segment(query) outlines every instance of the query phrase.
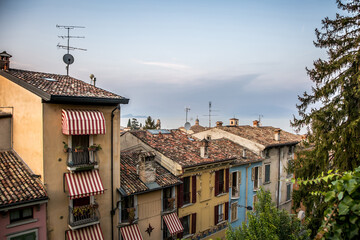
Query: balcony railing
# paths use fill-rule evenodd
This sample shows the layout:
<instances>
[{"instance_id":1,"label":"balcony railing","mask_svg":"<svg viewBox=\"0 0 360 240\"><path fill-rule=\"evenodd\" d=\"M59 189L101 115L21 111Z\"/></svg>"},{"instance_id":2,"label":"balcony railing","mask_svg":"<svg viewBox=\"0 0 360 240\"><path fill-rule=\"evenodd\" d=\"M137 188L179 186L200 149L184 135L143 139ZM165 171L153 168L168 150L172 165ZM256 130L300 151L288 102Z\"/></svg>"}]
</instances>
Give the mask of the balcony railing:
<instances>
[{"instance_id":1,"label":"balcony railing","mask_svg":"<svg viewBox=\"0 0 360 240\"><path fill-rule=\"evenodd\" d=\"M68 157L67 166L70 168L89 167L93 166L98 165L98 160L97 156L96 151L90 151L87 149L83 149L79 150L72 148L74 149L69 148L68 151Z\"/></svg>"},{"instance_id":2,"label":"balcony railing","mask_svg":"<svg viewBox=\"0 0 360 240\"><path fill-rule=\"evenodd\" d=\"M71 228L75 229L78 227L86 226L98 223L99 221L99 213L97 208L97 204L93 205L88 205L73 207L69 207L69 224Z\"/></svg>"}]
</instances>

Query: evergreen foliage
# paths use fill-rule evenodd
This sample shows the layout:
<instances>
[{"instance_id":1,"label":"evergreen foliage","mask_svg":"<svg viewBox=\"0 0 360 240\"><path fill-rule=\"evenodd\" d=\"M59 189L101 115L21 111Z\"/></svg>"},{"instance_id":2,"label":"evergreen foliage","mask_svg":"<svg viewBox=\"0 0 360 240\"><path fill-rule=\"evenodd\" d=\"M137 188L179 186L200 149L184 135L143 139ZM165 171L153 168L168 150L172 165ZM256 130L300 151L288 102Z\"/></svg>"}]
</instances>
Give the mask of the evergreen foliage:
<instances>
[{"instance_id":1,"label":"evergreen foliage","mask_svg":"<svg viewBox=\"0 0 360 240\"><path fill-rule=\"evenodd\" d=\"M140 129L140 127L137 119L136 118L132 118L131 125L131 130L136 130Z\"/></svg>"},{"instance_id":2,"label":"evergreen foliage","mask_svg":"<svg viewBox=\"0 0 360 240\"><path fill-rule=\"evenodd\" d=\"M319 59L315 61L312 69L306 69L309 76L314 83L311 93L306 92L298 98L301 103L297 105L299 116L292 121L292 126L300 129L307 126L308 132L307 142L303 144L306 151L302 151L294 165L295 176L305 179L311 179L331 169L338 169L342 171L353 170L360 165L360 53L360 0L347 1L337 0L337 6L344 14L337 14L335 19L325 18L322 22L323 28L315 30L317 40L313 43L316 47L327 49L328 60ZM311 197L310 192L318 190L325 186L302 185L293 195L295 209L300 206L301 201L306 208L306 215L311 216L309 224L312 228L312 234L316 234L323 218L324 210L328 207L323 198Z\"/></svg>"},{"instance_id":3,"label":"evergreen foliage","mask_svg":"<svg viewBox=\"0 0 360 240\"><path fill-rule=\"evenodd\" d=\"M255 210L251 212L248 212L248 224L243 223L241 227L235 228L229 227L226 232L226 239L231 240L236 240L240 239L247 240L292 240L309 239L310 232L304 229L300 222L301 221L284 210L278 210L275 205L271 200L271 194L262 190L257 191L258 200L255 204Z\"/></svg>"},{"instance_id":4,"label":"evergreen foliage","mask_svg":"<svg viewBox=\"0 0 360 240\"><path fill-rule=\"evenodd\" d=\"M155 120L152 119L151 116L148 116L146 120L145 119L145 124L144 129L156 129Z\"/></svg>"}]
</instances>

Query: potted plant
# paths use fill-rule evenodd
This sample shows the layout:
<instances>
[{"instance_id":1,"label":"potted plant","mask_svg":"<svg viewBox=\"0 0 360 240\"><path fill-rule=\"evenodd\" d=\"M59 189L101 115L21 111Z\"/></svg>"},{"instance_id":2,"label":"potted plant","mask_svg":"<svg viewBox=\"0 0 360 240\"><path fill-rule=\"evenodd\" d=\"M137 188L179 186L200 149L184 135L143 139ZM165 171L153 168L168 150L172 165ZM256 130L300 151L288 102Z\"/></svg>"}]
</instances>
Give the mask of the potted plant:
<instances>
[{"instance_id":1,"label":"potted plant","mask_svg":"<svg viewBox=\"0 0 360 240\"><path fill-rule=\"evenodd\" d=\"M83 152L84 149L83 146L76 146L75 148L75 152Z\"/></svg>"},{"instance_id":2,"label":"potted plant","mask_svg":"<svg viewBox=\"0 0 360 240\"><path fill-rule=\"evenodd\" d=\"M175 198L169 198L168 201L168 209L173 209L174 208L174 204Z\"/></svg>"},{"instance_id":3,"label":"potted plant","mask_svg":"<svg viewBox=\"0 0 360 240\"><path fill-rule=\"evenodd\" d=\"M131 224L135 219L135 208L128 208L127 210L129 214L129 223Z\"/></svg>"},{"instance_id":4,"label":"potted plant","mask_svg":"<svg viewBox=\"0 0 360 240\"><path fill-rule=\"evenodd\" d=\"M99 143L97 146L96 144L94 144L88 147L88 151L97 151L102 149Z\"/></svg>"},{"instance_id":5,"label":"potted plant","mask_svg":"<svg viewBox=\"0 0 360 240\"><path fill-rule=\"evenodd\" d=\"M69 148L67 143L63 141L62 144L63 142L64 146L63 150L66 154L69 150Z\"/></svg>"}]
</instances>

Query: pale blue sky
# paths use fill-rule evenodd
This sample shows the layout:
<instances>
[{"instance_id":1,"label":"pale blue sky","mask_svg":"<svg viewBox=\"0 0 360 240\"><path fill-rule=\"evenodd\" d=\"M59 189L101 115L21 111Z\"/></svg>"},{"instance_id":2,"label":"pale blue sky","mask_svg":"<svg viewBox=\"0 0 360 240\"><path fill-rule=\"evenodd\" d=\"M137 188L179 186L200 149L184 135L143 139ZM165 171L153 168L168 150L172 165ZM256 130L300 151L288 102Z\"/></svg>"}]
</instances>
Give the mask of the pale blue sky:
<instances>
[{"instance_id":1,"label":"pale blue sky","mask_svg":"<svg viewBox=\"0 0 360 240\"><path fill-rule=\"evenodd\" d=\"M334 17L337 10L335 0L273 0L201 1L191 0L136 1L96 1L0 0L0 20L1 24L0 51L4 50L13 55L11 67L37 71L65 74L65 66L62 60L65 50L57 49L56 44L66 42L56 36L65 34L65 30L57 29L55 25L79 25L87 28L71 31L72 35L86 36L86 39L75 39L70 42L72 46L89 49L85 51L72 51L75 61L70 68L70 75L89 82L89 76L92 72L97 78L98 86L130 98L130 104L123 106L122 114L147 115L161 119L165 128L176 128L185 122L185 107L190 106L189 118L195 119L198 115L202 124L207 126L208 101L212 101L214 109L219 110L213 118L213 124L217 119L228 123L227 119L234 116L240 119L240 124L248 124L260 114L264 115L263 125L272 125L290 130L289 121L296 112L297 95L309 89L311 85L305 71L306 66L311 67L313 60L325 56L325 52L314 47L312 42L315 38L314 29L321 26L321 21L325 16Z\"/></svg>"}]
</instances>

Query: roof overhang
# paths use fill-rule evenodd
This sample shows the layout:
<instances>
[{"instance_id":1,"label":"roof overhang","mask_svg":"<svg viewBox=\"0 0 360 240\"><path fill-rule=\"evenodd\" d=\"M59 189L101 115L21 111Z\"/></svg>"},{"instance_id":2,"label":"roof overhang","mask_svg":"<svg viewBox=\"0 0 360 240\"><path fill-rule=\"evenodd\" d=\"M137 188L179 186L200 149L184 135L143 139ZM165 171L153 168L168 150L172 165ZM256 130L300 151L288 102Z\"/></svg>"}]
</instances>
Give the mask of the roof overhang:
<instances>
[{"instance_id":1,"label":"roof overhang","mask_svg":"<svg viewBox=\"0 0 360 240\"><path fill-rule=\"evenodd\" d=\"M290 146L295 145L301 142L299 141L293 141L295 142L290 142L275 144L266 145L265 148L265 149L268 148L280 147L285 146Z\"/></svg>"},{"instance_id":2,"label":"roof overhang","mask_svg":"<svg viewBox=\"0 0 360 240\"><path fill-rule=\"evenodd\" d=\"M7 211L9 210L18 208L23 207L35 205L40 204L47 203L49 199L48 197L42 197L44 198L40 198L27 201L23 201L14 203L8 204L1 206L0 207L0 211Z\"/></svg>"}]
</instances>

